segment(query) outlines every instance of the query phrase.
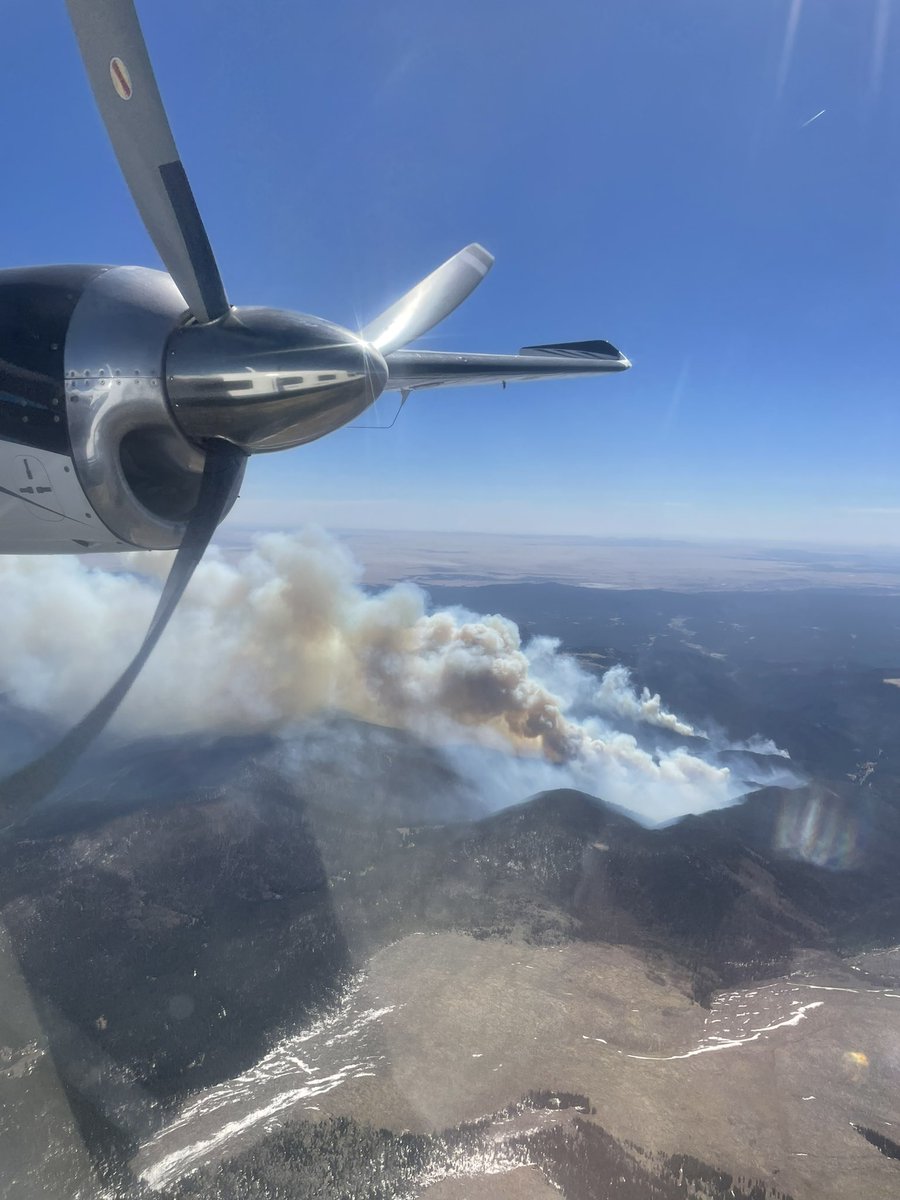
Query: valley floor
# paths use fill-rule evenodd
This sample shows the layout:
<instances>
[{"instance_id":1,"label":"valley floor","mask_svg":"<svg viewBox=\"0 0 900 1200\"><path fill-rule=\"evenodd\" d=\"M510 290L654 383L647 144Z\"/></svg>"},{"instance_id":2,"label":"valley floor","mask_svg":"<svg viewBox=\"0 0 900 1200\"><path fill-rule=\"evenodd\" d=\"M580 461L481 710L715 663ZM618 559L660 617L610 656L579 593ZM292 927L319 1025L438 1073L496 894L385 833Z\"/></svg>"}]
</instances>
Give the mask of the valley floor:
<instances>
[{"instance_id":1,"label":"valley floor","mask_svg":"<svg viewBox=\"0 0 900 1200\"><path fill-rule=\"evenodd\" d=\"M801 1200L841 1200L864 1193L869 1200L894 1200L900 1169L856 1132L855 1124L887 1132L900 1130L897 1090L900 950L842 961L823 954L801 956L789 976L720 993L708 1011L687 999L687 980L675 971L624 947L578 943L550 948L439 933L409 937L375 954L339 1010L313 1028L284 1041L250 1072L195 1096L176 1118L142 1146L132 1165L151 1186L171 1185L183 1173L241 1151L285 1122L339 1116L394 1130L437 1132L498 1111L534 1089L560 1089L590 1097L595 1121L616 1138L658 1153L694 1155L738 1176L755 1176ZM537 1171L510 1163L504 1175L502 1157L492 1159L483 1195L538 1200L552 1193ZM464 1191L455 1178L436 1179L420 1193L434 1200L476 1199L480 1166L475 1160L458 1174L471 1181ZM497 1127L498 1143L514 1132Z\"/></svg>"}]
</instances>

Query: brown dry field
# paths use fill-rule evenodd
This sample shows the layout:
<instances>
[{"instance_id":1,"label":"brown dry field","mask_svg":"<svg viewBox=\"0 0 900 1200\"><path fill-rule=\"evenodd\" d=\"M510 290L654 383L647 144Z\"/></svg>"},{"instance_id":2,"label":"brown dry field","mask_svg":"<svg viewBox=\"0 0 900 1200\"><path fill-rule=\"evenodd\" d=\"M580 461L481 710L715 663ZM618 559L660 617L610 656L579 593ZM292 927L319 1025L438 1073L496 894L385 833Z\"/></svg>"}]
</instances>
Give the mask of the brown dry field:
<instances>
[{"instance_id":1,"label":"brown dry field","mask_svg":"<svg viewBox=\"0 0 900 1200\"><path fill-rule=\"evenodd\" d=\"M820 956L803 960L790 978L749 986L719 998L710 1014L686 998L687 981L623 948L581 943L545 949L444 934L407 938L373 956L363 985L372 1006L393 1006L378 1029L384 1063L376 1078L354 1079L321 1100L322 1114L346 1115L396 1129L436 1130L498 1110L533 1088L555 1088L586 1094L596 1109L596 1120L613 1135L665 1153L689 1153L736 1174L750 1174L773 1182L800 1200L897 1199L900 1169L851 1129L854 1121L896 1135L900 1127L900 1001L835 960ZM455 1180L428 1197L527 1196L516 1181L489 1177L481 1194ZM695 1050L704 1038L740 1036L778 1024L752 1041L670 1061L655 1060Z\"/></svg>"}]
</instances>

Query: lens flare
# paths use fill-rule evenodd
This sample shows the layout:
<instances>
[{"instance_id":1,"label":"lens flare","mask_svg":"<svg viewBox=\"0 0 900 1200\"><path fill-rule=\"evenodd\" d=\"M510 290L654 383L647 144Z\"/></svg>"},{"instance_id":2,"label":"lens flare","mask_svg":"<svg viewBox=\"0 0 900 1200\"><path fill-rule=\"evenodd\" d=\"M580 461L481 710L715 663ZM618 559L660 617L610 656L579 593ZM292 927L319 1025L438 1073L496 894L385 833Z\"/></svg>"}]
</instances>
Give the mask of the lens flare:
<instances>
[{"instance_id":1,"label":"lens flare","mask_svg":"<svg viewBox=\"0 0 900 1200\"><path fill-rule=\"evenodd\" d=\"M785 797L775 828L774 840L776 849L793 857L823 867L839 870L848 870L860 866L862 853L859 819L839 797L826 793L815 792L810 795L791 794Z\"/></svg>"},{"instance_id":2,"label":"lens flare","mask_svg":"<svg viewBox=\"0 0 900 1200\"><path fill-rule=\"evenodd\" d=\"M842 1060L842 1064L845 1075L854 1083L860 1083L865 1078L869 1065L869 1058L863 1051L845 1051Z\"/></svg>"},{"instance_id":3,"label":"lens flare","mask_svg":"<svg viewBox=\"0 0 900 1200\"><path fill-rule=\"evenodd\" d=\"M880 93L884 76L891 19L891 0L877 0L874 23L869 97L870 101L875 99Z\"/></svg>"},{"instance_id":4,"label":"lens flare","mask_svg":"<svg viewBox=\"0 0 900 1200\"><path fill-rule=\"evenodd\" d=\"M800 19L804 0L791 0L791 6L789 11L776 84L776 98L780 99L782 95L790 68Z\"/></svg>"}]
</instances>

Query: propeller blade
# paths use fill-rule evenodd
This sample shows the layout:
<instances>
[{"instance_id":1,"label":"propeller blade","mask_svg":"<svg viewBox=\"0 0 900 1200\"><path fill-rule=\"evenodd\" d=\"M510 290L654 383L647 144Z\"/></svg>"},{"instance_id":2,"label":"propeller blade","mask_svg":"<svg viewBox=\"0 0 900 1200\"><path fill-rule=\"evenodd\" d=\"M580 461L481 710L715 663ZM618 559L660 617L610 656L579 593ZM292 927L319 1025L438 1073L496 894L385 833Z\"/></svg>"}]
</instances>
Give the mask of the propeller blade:
<instances>
[{"instance_id":1,"label":"propeller blade","mask_svg":"<svg viewBox=\"0 0 900 1200\"><path fill-rule=\"evenodd\" d=\"M493 264L494 257L477 243L472 243L454 255L363 329L360 336L379 350L383 356L410 343L438 324L462 303L482 280Z\"/></svg>"},{"instance_id":2,"label":"propeller blade","mask_svg":"<svg viewBox=\"0 0 900 1200\"><path fill-rule=\"evenodd\" d=\"M98 108L124 176L148 232L168 270L197 320L204 323L225 314L229 307L222 281L189 183L176 148L132 0L67 0L69 13Z\"/></svg>"},{"instance_id":3,"label":"propeller blade","mask_svg":"<svg viewBox=\"0 0 900 1200\"><path fill-rule=\"evenodd\" d=\"M190 518L143 643L127 668L94 708L50 750L0 783L0 813L15 816L46 796L66 774L107 725L142 669L164 630L207 547L219 522L229 507L244 470L246 455L228 442L214 441L209 444L196 508Z\"/></svg>"}]
</instances>

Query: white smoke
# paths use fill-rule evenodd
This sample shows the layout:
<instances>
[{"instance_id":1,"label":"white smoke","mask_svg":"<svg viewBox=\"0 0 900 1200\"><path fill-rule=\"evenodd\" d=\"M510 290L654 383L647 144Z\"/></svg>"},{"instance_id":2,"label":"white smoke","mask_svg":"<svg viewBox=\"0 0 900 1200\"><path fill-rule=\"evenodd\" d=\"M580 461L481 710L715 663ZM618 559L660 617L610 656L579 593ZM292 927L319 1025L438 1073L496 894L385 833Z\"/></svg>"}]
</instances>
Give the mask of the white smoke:
<instances>
[{"instance_id":1,"label":"white smoke","mask_svg":"<svg viewBox=\"0 0 900 1200\"><path fill-rule=\"evenodd\" d=\"M791 755L785 749L779 748L771 738L765 738L755 735L745 741L732 743L731 749L742 750L759 755L779 757L789 759Z\"/></svg>"},{"instance_id":2,"label":"white smoke","mask_svg":"<svg viewBox=\"0 0 900 1200\"><path fill-rule=\"evenodd\" d=\"M659 694L651 694L645 686L638 696L633 689L627 668L615 665L605 673L593 700L599 710L612 716L646 723L683 736L706 736L664 708Z\"/></svg>"},{"instance_id":3,"label":"white smoke","mask_svg":"<svg viewBox=\"0 0 900 1200\"><path fill-rule=\"evenodd\" d=\"M653 729L684 736L705 736L664 707L659 696L636 692L624 667L612 667L599 682L547 637L523 646L517 625L502 616L479 616L459 609L429 612L426 593L411 585L399 585L372 596L360 586L361 571L344 547L322 532L307 531L299 535L268 535L234 563L213 551L199 567L179 610L114 722L116 731L129 735L209 730L239 731L283 728L321 710L339 710L372 722L408 729L429 739L465 747L473 769L479 746L492 762L484 783L499 798L518 799L547 786L576 786L656 820L728 804L746 789L732 771L684 749L656 749ZM18 704L72 724L105 691L137 648L150 619L171 556L135 554L124 557L125 572L112 573L63 558L0 558L5 637L0 645L0 687ZM633 732L616 730L625 719Z\"/></svg>"}]
</instances>

